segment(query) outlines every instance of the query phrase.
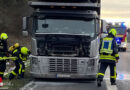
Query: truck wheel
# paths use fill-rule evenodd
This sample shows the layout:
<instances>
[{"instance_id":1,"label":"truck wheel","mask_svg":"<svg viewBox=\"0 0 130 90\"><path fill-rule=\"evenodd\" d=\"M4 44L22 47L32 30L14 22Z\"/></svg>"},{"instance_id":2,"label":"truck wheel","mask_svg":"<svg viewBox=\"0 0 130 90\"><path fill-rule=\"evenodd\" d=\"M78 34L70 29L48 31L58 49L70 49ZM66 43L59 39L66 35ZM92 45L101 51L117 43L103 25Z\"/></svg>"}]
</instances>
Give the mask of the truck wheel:
<instances>
[{"instance_id":1,"label":"truck wheel","mask_svg":"<svg viewBox=\"0 0 130 90\"><path fill-rule=\"evenodd\" d=\"M124 48L123 51L126 52L126 48Z\"/></svg>"},{"instance_id":2,"label":"truck wheel","mask_svg":"<svg viewBox=\"0 0 130 90\"><path fill-rule=\"evenodd\" d=\"M118 51L121 51L121 48L118 48Z\"/></svg>"}]
</instances>

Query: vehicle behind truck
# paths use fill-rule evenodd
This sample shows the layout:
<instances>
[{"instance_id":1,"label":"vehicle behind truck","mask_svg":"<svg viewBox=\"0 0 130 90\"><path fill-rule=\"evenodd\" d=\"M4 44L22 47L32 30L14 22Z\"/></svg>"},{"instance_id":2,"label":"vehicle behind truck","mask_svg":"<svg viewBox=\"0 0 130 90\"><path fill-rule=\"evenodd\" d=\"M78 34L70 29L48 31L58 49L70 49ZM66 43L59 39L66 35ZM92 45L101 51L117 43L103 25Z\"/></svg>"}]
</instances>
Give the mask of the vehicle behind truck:
<instances>
[{"instance_id":1,"label":"vehicle behind truck","mask_svg":"<svg viewBox=\"0 0 130 90\"><path fill-rule=\"evenodd\" d=\"M34 78L60 78L81 79L96 79L97 68L97 64L99 56L98 50L100 39L100 4L101 4L100 0L40 0L38 1L29 1L29 4L34 10L31 16L29 17L24 17L23 20L23 35L27 36L29 31L30 33L31 31L32 53L30 63L31 70L30 72ZM31 19L31 27L32 29L27 30L27 26L29 23L29 19Z\"/></svg>"},{"instance_id":2,"label":"vehicle behind truck","mask_svg":"<svg viewBox=\"0 0 130 90\"><path fill-rule=\"evenodd\" d=\"M127 29L127 25L126 27L125 22L119 22L115 23L115 25L111 25L110 28L111 30L111 28L115 28L117 32L116 38L117 44L119 48L119 51L126 51L128 46L127 43L127 32L128 34Z\"/></svg>"}]
</instances>

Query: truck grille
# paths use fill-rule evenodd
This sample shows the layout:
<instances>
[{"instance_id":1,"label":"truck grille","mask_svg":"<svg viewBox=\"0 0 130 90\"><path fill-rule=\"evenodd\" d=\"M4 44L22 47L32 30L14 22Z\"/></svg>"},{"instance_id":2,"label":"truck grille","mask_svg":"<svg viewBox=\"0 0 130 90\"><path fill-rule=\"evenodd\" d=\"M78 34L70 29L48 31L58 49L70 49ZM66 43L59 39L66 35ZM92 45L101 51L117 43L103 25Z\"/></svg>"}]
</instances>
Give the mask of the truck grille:
<instances>
[{"instance_id":1,"label":"truck grille","mask_svg":"<svg viewBox=\"0 0 130 90\"><path fill-rule=\"evenodd\" d=\"M49 72L62 73L77 73L77 59L49 59Z\"/></svg>"},{"instance_id":2,"label":"truck grille","mask_svg":"<svg viewBox=\"0 0 130 90\"><path fill-rule=\"evenodd\" d=\"M62 46L64 45L61 46L57 45L53 45L52 49L50 49L49 48L48 53L53 56L54 54L54 56L58 55L61 56L59 55L66 56L77 56L79 52L78 53L79 50L74 46Z\"/></svg>"}]
</instances>

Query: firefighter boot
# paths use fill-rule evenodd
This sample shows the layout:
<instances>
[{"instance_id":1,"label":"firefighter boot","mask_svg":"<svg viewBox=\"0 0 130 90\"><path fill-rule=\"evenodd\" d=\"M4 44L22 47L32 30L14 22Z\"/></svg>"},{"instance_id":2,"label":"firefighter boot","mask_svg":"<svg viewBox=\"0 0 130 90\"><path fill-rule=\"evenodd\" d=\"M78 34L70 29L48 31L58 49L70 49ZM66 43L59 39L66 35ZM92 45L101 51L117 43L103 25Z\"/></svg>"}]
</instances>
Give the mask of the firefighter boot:
<instances>
[{"instance_id":1,"label":"firefighter boot","mask_svg":"<svg viewBox=\"0 0 130 90\"><path fill-rule=\"evenodd\" d=\"M101 80L99 79L97 79L97 86L100 87L101 87Z\"/></svg>"},{"instance_id":2,"label":"firefighter boot","mask_svg":"<svg viewBox=\"0 0 130 90\"><path fill-rule=\"evenodd\" d=\"M9 76L9 80L11 80L16 77L15 76L14 74L13 76L12 72Z\"/></svg>"},{"instance_id":3,"label":"firefighter boot","mask_svg":"<svg viewBox=\"0 0 130 90\"><path fill-rule=\"evenodd\" d=\"M111 85L116 85L116 82L111 82Z\"/></svg>"}]
</instances>

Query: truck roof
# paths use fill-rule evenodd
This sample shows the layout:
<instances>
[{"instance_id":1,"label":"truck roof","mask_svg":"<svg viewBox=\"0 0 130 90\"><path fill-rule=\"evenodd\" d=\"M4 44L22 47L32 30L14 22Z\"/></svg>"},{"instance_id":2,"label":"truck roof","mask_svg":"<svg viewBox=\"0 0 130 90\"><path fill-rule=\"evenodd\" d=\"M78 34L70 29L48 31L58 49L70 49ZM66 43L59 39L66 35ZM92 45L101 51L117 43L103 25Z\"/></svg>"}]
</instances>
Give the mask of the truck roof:
<instances>
[{"instance_id":1,"label":"truck roof","mask_svg":"<svg viewBox=\"0 0 130 90\"><path fill-rule=\"evenodd\" d=\"M33 7L34 6L52 6L50 5L59 6L73 6L86 7L100 7L100 4L98 3L66 3L62 2L64 3L59 2L61 3L51 2L39 2L29 1L29 3L28 1L29 5Z\"/></svg>"},{"instance_id":2,"label":"truck roof","mask_svg":"<svg viewBox=\"0 0 130 90\"><path fill-rule=\"evenodd\" d=\"M100 16L100 7L101 7L100 3L87 3L83 2L79 3L74 3L66 2L68 3L64 2L43 2L39 1L41 2L37 1L29 1L28 3L32 8L37 9L43 9L44 7L44 10L50 8L55 7L59 9L60 8L61 9L62 8L64 10L68 8L70 10L89 10L96 11ZM73 8L70 8L71 7Z\"/></svg>"}]
</instances>

